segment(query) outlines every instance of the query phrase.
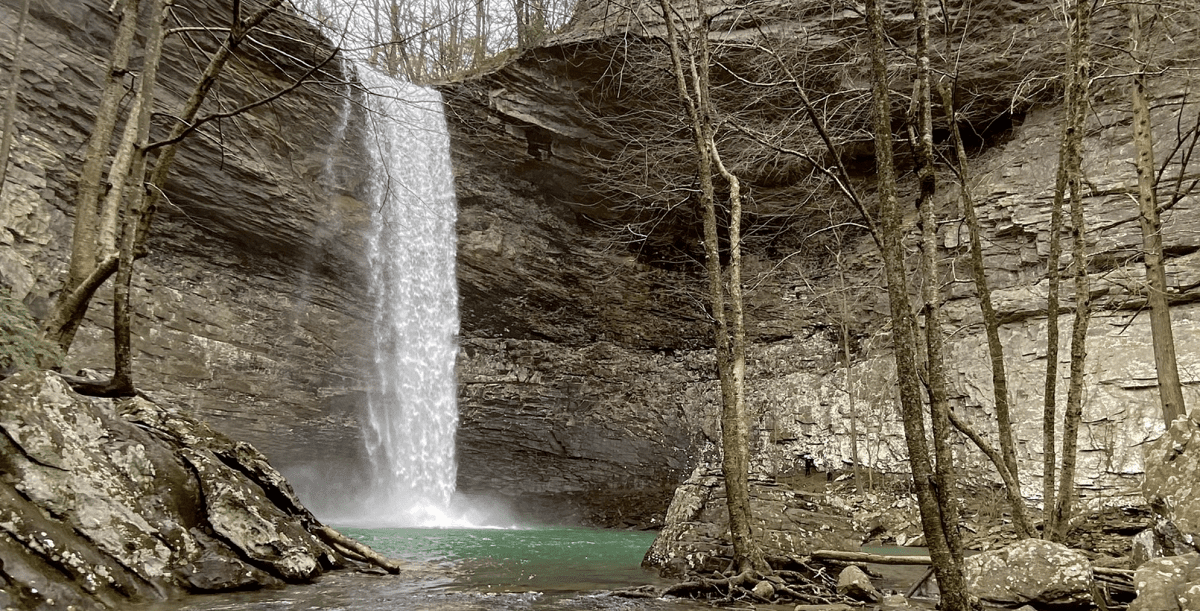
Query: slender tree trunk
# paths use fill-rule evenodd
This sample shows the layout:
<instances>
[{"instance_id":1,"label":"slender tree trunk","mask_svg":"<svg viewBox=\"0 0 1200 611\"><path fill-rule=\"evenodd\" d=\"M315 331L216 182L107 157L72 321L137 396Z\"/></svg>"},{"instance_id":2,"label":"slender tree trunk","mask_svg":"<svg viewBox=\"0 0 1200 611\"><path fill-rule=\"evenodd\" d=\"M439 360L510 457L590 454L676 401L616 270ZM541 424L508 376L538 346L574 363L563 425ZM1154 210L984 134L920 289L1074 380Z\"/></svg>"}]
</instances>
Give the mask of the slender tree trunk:
<instances>
[{"instance_id":1,"label":"slender tree trunk","mask_svg":"<svg viewBox=\"0 0 1200 611\"><path fill-rule=\"evenodd\" d=\"M115 268L95 282L94 271L109 269L98 265L107 255L99 250L97 241L98 223L102 193L102 178L123 95L131 48L137 28L140 0L128 0L122 4L123 9L106 72L95 122L85 150L83 163L77 185L74 228L69 272L53 308L42 324L44 338L57 344L64 355L68 352L76 331L85 314L94 288L81 297L76 289L93 285L98 288Z\"/></svg>"},{"instance_id":2,"label":"slender tree trunk","mask_svg":"<svg viewBox=\"0 0 1200 611\"><path fill-rule=\"evenodd\" d=\"M1064 105L1055 188L1051 208L1047 265L1047 350L1043 408L1043 538L1052 540L1056 529L1057 465L1056 431L1057 419L1057 389L1060 346L1060 313L1063 212L1066 202L1071 167L1075 149L1080 146L1082 124L1076 127L1077 120L1083 114L1075 109L1074 82L1079 73L1073 66L1068 66L1064 72ZM1072 64L1075 50L1073 43L1068 43L1068 62Z\"/></svg>"},{"instance_id":3,"label":"slender tree trunk","mask_svg":"<svg viewBox=\"0 0 1200 611\"><path fill-rule=\"evenodd\" d=\"M1091 3L1086 0L1080 0L1076 2L1071 38L1070 69L1075 71L1068 94L1073 100L1069 108L1073 114L1070 125L1072 144L1068 158L1067 181L1070 192L1070 206L1075 312L1072 328L1070 374L1067 402L1064 415L1061 468L1055 505L1052 535L1053 540L1062 541L1069 530L1075 491L1074 473L1075 469L1078 431L1082 417L1083 384L1086 360L1086 338L1090 315L1090 287L1086 247L1086 230L1082 199L1082 143L1087 104L1090 34Z\"/></svg>"},{"instance_id":4,"label":"slender tree trunk","mask_svg":"<svg viewBox=\"0 0 1200 611\"><path fill-rule=\"evenodd\" d=\"M934 449L934 469L935 493L938 501L939 517L950 556L957 567L962 561L961 537L958 531L959 515L956 479L953 466L953 451L950 441L949 403L944 358L944 340L941 318L941 288L937 249L937 218L934 201L937 185L933 148L931 82L928 9L926 0L913 0L913 9L917 25L917 73L914 85L914 110L910 124L915 124L917 131L912 138L916 154L919 191L917 204L921 221L922 236L922 294L925 328L927 376Z\"/></svg>"},{"instance_id":5,"label":"slender tree trunk","mask_svg":"<svg viewBox=\"0 0 1200 611\"><path fill-rule=\"evenodd\" d=\"M837 262L841 293L840 330L842 338L842 353L844 369L844 379L850 416L851 456L856 490L861 491L862 485L862 469L860 464L859 451L858 413L852 381L852 368L850 342L850 328L847 321L849 314L846 277L840 250L835 255ZM841 242L840 235L837 243L840 248Z\"/></svg>"},{"instance_id":6,"label":"slender tree trunk","mask_svg":"<svg viewBox=\"0 0 1200 611\"><path fill-rule=\"evenodd\" d=\"M13 47L13 56L3 120L3 136L0 140L0 195L2 196L13 139L13 128L16 111L16 105L23 67L23 48L25 40L25 28L28 16L30 0L24 0L21 7ZM0 206L4 200L0 196Z\"/></svg>"},{"instance_id":7,"label":"slender tree trunk","mask_svg":"<svg viewBox=\"0 0 1200 611\"><path fill-rule=\"evenodd\" d=\"M771 571L753 535L749 499L749 455L747 421L744 394L745 358L744 316L741 301L740 272L740 183L722 164L716 147L708 78L709 60L707 23L701 18L689 40L695 47L685 70L678 29L668 0L659 0L668 31L668 42L677 88L692 125L698 172L710 304L712 311L716 355L722 402L722 463L726 488L734 561L738 572L752 571L764 573ZM731 193L730 250L730 308L733 318L732 330L726 311L724 279L720 258L713 177L714 167L728 181ZM703 11L697 2L698 15L703 16Z\"/></svg>"},{"instance_id":8,"label":"slender tree trunk","mask_svg":"<svg viewBox=\"0 0 1200 611\"><path fill-rule=\"evenodd\" d=\"M1147 84L1146 66L1149 59L1141 47L1144 43L1141 26L1145 9L1141 4L1129 4L1124 6L1130 20L1130 53L1138 64L1130 88L1132 108L1133 138L1136 153L1135 163L1138 180L1139 221L1143 240L1143 259L1146 272L1146 290L1150 313L1152 339L1163 418L1167 426L1186 413L1179 375L1169 308L1161 229L1156 192L1155 167L1150 109L1146 94Z\"/></svg>"},{"instance_id":9,"label":"slender tree trunk","mask_svg":"<svg viewBox=\"0 0 1200 611\"><path fill-rule=\"evenodd\" d=\"M487 44L488 38L486 14L486 4L485 0L475 0L475 27L477 36L474 51L473 66L477 67L481 66L487 55Z\"/></svg>"},{"instance_id":10,"label":"slender tree trunk","mask_svg":"<svg viewBox=\"0 0 1200 611\"><path fill-rule=\"evenodd\" d=\"M164 23L167 17L164 0L152 0L151 20L146 35L146 50L140 82L139 101L136 115L129 120L136 125L133 159L127 179L129 196L124 199L126 203L119 250L119 264L114 285L114 351L115 371L112 382L113 392L130 396L134 391L132 360L132 305L130 296L138 227L135 221L144 212L140 209L148 202L145 184L147 146L150 134L151 119L159 66L161 62L164 39Z\"/></svg>"},{"instance_id":11,"label":"slender tree trunk","mask_svg":"<svg viewBox=\"0 0 1200 611\"><path fill-rule=\"evenodd\" d=\"M970 188L969 163L958 126L958 121L952 93L941 83L940 96L950 125L964 214L969 233L972 274L980 304L988 345L993 383L993 396L1001 451L998 460L992 460L1001 476L1012 511L1014 526L1021 537L1033 537L1035 532L1029 518L1019 484L1019 472L1013 440L1004 352L999 333L1000 324L992 299L983 258L981 230Z\"/></svg>"},{"instance_id":12,"label":"slender tree trunk","mask_svg":"<svg viewBox=\"0 0 1200 611\"><path fill-rule=\"evenodd\" d=\"M963 611L970 608L961 566L955 559L947 542L937 496L933 488L933 473L926 441L919 375L916 368L917 359L915 326L912 320L903 247L901 241L903 231L897 198L892 146L891 119L886 61L884 49L885 36L882 11L878 0L866 0L869 39L868 46L872 73L872 110L878 187L881 212L883 252L893 330L893 344L900 397L900 405L914 486L932 562L942 593L942 608L948 611Z\"/></svg>"}]
</instances>

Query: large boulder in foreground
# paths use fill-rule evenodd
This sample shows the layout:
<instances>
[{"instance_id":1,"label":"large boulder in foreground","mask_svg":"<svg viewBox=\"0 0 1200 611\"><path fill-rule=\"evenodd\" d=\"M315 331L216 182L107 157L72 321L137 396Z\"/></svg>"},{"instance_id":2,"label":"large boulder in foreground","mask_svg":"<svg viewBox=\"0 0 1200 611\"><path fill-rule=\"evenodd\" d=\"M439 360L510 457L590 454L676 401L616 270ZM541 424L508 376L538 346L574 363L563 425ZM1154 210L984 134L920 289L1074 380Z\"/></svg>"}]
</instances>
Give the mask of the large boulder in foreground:
<instances>
[{"instance_id":1,"label":"large boulder in foreground","mask_svg":"<svg viewBox=\"0 0 1200 611\"><path fill-rule=\"evenodd\" d=\"M691 573L726 570L733 553L729 539L729 522L724 481L720 467L715 459L701 461L692 474L676 491L667 513L665 525L643 559L643 566L656 569L665 576L679 577ZM751 510L754 534L767 556L802 556L819 549L857 549L862 535L855 533L848 517L830 512L815 502L815 497L794 491L773 481L760 477L750 481Z\"/></svg>"},{"instance_id":2,"label":"large boulder in foreground","mask_svg":"<svg viewBox=\"0 0 1200 611\"><path fill-rule=\"evenodd\" d=\"M1036 539L1025 539L1003 549L985 552L967 558L964 562L968 591L985 603L1005 607L1032 606L1038 609L1091 609L1093 577L1090 562L1084 554L1057 543Z\"/></svg>"},{"instance_id":3,"label":"large boulder in foreground","mask_svg":"<svg viewBox=\"0 0 1200 611\"><path fill-rule=\"evenodd\" d=\"M1200 608L1200 555L1193 553L1188 555L1159 558L1148 561L1136 570L1134 580L1138 596L1130 605L1128 611L1193 611Z\"/></svg>"},{"instance_id":4,"label":"large boulder in foreground","mask_svg":"<svg viewBox=\"0 0 1200 611\"><path fill-rule=\"evenodd\" d=\"M311 580L325 570L346 564L344 557L308 532L318 521L300 505L287 482L249 444L236 443L176 409L139 397L114 401L77 396L55 373L22 372L0 381L0 560L0 603L20 609L61 608L126 608L131 601L159 599L187 592L224 591Z\"/></svg>"},{"instance_id":5,"label":"large boulder in foreground","mask_svg":"<svg viewBox=\"0 0 1200 611\"><path fill-rule=\"evenodd\" d=\"M1154 514L1156 524L1153 530L1154 541L1166 557L1200 551L1200 457L1200 422L1194 411L1191 416L1176 419L1161 438L1147 445L1145 452L1145 476L1142 487L1144 497Z\"/></svg>"}]
</instances>

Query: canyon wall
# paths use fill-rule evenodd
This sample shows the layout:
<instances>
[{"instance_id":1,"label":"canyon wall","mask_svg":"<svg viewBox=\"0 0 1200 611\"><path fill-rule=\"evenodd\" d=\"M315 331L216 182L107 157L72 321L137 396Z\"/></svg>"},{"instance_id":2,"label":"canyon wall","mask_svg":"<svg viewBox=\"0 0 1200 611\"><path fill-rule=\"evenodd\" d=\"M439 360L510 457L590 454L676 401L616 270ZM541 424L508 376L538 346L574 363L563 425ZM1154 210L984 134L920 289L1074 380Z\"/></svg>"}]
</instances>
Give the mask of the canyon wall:
<instances>
[{"instance_id":1,"label":"canyon wall","mask_svg":"<svg viewBox=\"0 0 1200 611\"><path fill-rule=\"evenodd\" d=\"M544 519L646 527L661 519L675 487L692 473L716 437L716 387L698 278L689 268L660 265L612 233L627 211L595 187L619 142L600 126L599 116L621 117L647 103L613 89L613 61L628 36L642 36L636 21L584 10L572 29L479 75L438 85L446 99L459 201L458 236L461 307L459 490L493 496ZM363 237L370 213L359 199L365 170L355 134L339 139L334 118L343 112L342 86L332 76L187 143L146 257L135 272L136 382L149 393L188 404L216 429L257 446L294 481L302 498L319 512L359 484L363 456L359 426L372 360ZM755 440L755 477L765 481L802 470L806 454L823 470L840 471L849 463L851 418L857 413L861 459L884 472L904 470L885 322L887 313L874 247L863 235L848 234L836 257L806 239L821 217L808 210L780 229L787 240L747 252L751 335L748 385ZM113 24L103 1L36 3L18 101L18 135L0 217L0 282L39 315L44 314L67 261L74 183ZM1098 310L1090 333L1082 482L1100 498L1127 496L1140 469L1140 444L1161 433L1145 313L1140 314L1137 222L1124 189L1134 184L1122 91L1115 83L1100 93L1086 142L1090 220L1111 225L1091 238ZM1000 124L977 145L975 194L985 226L989 270L1003 318L1028 494L1036 497L1040 452L1040 372L1044 367L1044 257L1057 142L1057 112L1048 93L1007 111L1013 92L1003 90L979 104ZM966 275L964 229L950 222L943 226L954 400L961 414L987 430L990 381L977 311ZM1197 245L1197 203L1188 196L1173 209L1166 224L1181 367L1190 401L1197 397ZM67 370L109 367L108 291L103 288L68 359ZM997 1L994 34L1045 38L1052 29L1038 8ZM280 83L276 68L250 60L235 71L231 99L252 95L255 79ZM981 91L1025 68L981 62L974 81ZM812 32L850 31L854 16L813 13ZM320 41L312 28L291 17L272 24L297 41ZM843 323L853 342L849 397L838 344ZM977 452L960 450L976 483L994 480ZM953 219L954 188L947 178L938 205ZM1158 133L1173 134L1175 118L1167 111L1155 116ZM0 0L0 16L14 24L17 0ZM296 43L295 54L319 54L325 43ZM1158 93L1162 103L1182 100L1182 85ZM167 86L175 97L185 85L181 67ZM0 69L9 70L9 38L2 39ZM171 66L191 66L176 47ZM867 186L870 162L857 158Z\"/></svg>"}]
</instances>

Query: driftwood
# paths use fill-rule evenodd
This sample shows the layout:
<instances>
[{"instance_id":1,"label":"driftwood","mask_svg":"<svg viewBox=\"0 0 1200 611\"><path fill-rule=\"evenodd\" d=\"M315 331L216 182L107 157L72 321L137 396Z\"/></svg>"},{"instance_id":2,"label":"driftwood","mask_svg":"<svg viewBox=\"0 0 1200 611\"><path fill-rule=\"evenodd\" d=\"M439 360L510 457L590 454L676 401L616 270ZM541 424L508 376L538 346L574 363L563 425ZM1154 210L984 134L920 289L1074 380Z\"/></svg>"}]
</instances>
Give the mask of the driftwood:
<instances>
[{"instance_id":1,"label":"driftwood","mask_svg":"<svg viewBox=\"0 0 1200 611\"><path fill-rule=\"evenodd\" d=\"M329 527L319 525L312 527L312 532L326 542L336 547L345 549L392 574L398 574L403 566L400 562L386 558L368 546L344 535Z\"/></svg>"},{"instance_id":2,"label":"driftwood","mask_svg":"<svg viewBox=\"0 0 1200 611\"><path fill-rule=\"evenodd\" d=\"M826 550L813 551L810 557L816 560L831 560L843 562L861 562L890 565L927 565L931 564L930 556L902 556L884 555L861 552L853 552Z\"/></svg>"}]
</instances>

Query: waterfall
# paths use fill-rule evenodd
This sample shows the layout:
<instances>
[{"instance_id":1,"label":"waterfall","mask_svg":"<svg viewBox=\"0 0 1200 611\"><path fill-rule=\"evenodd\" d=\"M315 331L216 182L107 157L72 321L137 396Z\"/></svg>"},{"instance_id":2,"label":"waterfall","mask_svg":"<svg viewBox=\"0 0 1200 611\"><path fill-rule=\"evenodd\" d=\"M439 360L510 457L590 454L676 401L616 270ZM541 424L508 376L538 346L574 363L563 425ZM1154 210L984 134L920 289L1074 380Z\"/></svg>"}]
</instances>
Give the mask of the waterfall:
<instances>
[{"instance_id":1,"label":"waterfall","mask_svg":"<svg viewBox=\"0 0 1200 611\"><path fill-rule=\"evenodd\" d=\"M371 227L367 243L373 311L373 366L366 410L360 419L369 469L362 494L345 494L329 503L332 515L321 516L331 522L363 526L475 526L511 524L505 504L494 499L468 499L456 493L455 436L458 422L456 370L458 326L455 225L457 212L447 127L440 93L377 72L369 60L378 22L370 7L350 0L301 0L296 3L319 22L329 38L347 50L343 59L362 85L363 96L351 96L366 110L367 123L362 142L373 163L365 200L371 211ZM338 487L326 484L326 493L336 494ZM358 480L348 489L359 490Z\"/></svg>"},{"instance_id":2,"label":"waterfall","mask_svg":"<svg viewBox=\"0 0 1200 611\"><path fill-rule=\"evenodd\" d=\"M373 159L368 202L373 212L368 252L371 274L370 292L374 300L374 384L369 394L363 434L371 464L370 491L360 509L366 521L386 525L429 526L446 524L456 479L455 440L457 421L455 362L457 351L458 315L455 270L456 240L455 232L456 206L447 132L441 96L435 90L400 82L359 64L357 74L366 89L370 123L365 144Z\"/></svg>"}]
</instances>

